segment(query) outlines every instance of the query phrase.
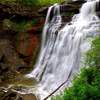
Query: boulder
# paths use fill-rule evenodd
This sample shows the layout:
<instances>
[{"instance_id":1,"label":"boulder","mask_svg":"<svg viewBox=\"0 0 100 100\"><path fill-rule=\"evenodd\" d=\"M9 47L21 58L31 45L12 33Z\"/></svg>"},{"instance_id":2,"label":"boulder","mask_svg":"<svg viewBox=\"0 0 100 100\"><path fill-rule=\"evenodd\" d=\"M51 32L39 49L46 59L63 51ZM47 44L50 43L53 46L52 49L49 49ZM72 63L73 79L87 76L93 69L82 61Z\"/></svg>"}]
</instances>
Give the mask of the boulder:
<instances>
[{"instance_id":1,"label":"boulder","mask_svg":"<svg viewBox=\"0 0 100 100\"><path fill-rule=\"evenodd\" d=\"M0 100L37 100L36 96L33 94L20 94L11 90L9 90L6 92L2 89L0 89Z\"/></svg>"},{"instance_id":2,"label":"boulder","mask_svg":"<svg viewBox=\"0 0 100 100\"><path fill-rule=\"evenodd\" d=\"M25 94L27 95L23 95L22 100L37 100L36 96L32 94Z\"/></svg>"},{"instance_id":3,"label":"boulder","mask_svg":"<svg viewBox=\"0 0 100 100\"><path fill-rule=\"evenodd\" d=\"M12 46L10 41L6 39L1 39L0 42L0 82L6 81L10 79L14 79L12 78L16 77L17 74L22 73L26 73L28 68L27 69L27 64L23 61L24 60L20 58L18 54L15 50L13 46Z\"/></svg>"}]
</instances>

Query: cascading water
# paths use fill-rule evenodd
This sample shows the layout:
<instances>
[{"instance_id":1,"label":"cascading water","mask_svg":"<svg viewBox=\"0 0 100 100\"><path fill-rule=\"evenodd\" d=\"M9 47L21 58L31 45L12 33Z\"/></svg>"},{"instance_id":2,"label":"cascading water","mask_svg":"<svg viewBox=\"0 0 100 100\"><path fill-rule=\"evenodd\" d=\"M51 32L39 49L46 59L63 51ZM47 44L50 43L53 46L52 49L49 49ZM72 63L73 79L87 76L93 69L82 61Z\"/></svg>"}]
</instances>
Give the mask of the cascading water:
<instances>
[{"instance_id":1,"label":"cascading water","mask_svg":"<svg viewBox=\"0 0 100 100\"><path fill-rule=\"evenodd\" d=\"M47 94L52 92L58 87L66 80L68 79L69 82L66 82L66 86L71 81L72 77L78 73L81 66L80 67L82 59L83 61L82 54L82 53L86 52L90 46L89 42L87 42L87 37L94 36L100 32L96 31L100 29L100 21L95 11L96 5L96 3L100 1L98 0L89 0L89 2L86 2L79 11L81 12L73 17L71 22L66 24L62 29L61 26L62 22L61 18L59 5L57 4L54 5L49 8L45 24L43 32L42 43L42 45L38 61L37 62L35 68L31 73L26 76L28 77L32 77L36 78L39 82L38 89L39 87L37 94L40 94L41 96L41 100L46 97L44 97L43 92L45 91ZM53 13L53 17L51 20L50 17L51 11ZM40 86L43 91L41 93Z\"/></svg>"},{"instance_id":2,"label":"cascading water","mask_svg":"<svg viewBox=\"0 0 100 100\"><path fill-rule=\"evenodd\" d=\"M29 74L33 76L39 81L40 78L42 74L43 73L47 63L51 55L52 50L56 39L56 33L60 27L61 25L61 18L60 14L59 5L55 4L55 5L50 7L48 11L48 12L45 24L43 31L42 41L42 45L40 54L39 59L36 65L36 69L32 72L34 74ZM52 10L53 8L54 10L53 14L54 16L52 20L51 22L50 19L50 13Z\"/></svg>"}]
</instances>

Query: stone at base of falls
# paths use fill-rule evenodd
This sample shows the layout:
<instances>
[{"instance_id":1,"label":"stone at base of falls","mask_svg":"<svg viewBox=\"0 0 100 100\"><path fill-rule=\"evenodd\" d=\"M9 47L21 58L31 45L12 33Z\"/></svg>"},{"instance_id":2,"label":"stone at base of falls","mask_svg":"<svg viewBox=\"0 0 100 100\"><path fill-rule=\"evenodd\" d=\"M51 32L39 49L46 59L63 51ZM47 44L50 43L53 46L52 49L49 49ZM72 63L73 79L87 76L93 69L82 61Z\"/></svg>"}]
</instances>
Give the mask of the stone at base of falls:
<instances>
[{"instance_id":1,"label":"stone at base of falls","mask_svg":"<svg viewBox=\"0 0 100 100\"><path fill-rule=\"evenodd\" d=\"M37 100L36 96L32 94L25 94L27 95L23 95L23 100Z\"/></svg>"},{"instance_id":2,"label":"stone at base of falls","mask_svg":"<svg viewBox=\"0 0 100 100\"><path fill-rule=\"evenodd\" d=\"M0 89L0 100L37 100L36 96L33 94L19 94L10 90L8 92L4 92L3 89Z\"/></svg>"}]
</instances>

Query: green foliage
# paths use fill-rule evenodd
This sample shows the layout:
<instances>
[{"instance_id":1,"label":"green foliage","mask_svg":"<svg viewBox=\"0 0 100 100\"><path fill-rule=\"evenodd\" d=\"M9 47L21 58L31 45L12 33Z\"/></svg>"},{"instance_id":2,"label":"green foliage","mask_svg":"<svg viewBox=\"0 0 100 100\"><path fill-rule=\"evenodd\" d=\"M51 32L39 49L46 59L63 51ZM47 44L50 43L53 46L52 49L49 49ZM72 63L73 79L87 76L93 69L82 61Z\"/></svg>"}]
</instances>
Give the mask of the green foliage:
<instances>
[{"instance_id":1,"label":"green foliage","mask_svg":"<svg viewBox=\"0 0 100 100\"><path fill-rule=\"evenodd\" d=\"M12 30L18 32L26 32L28 30L32 29L32 27L36 25L38 22L38 20L34 19L27 21L29 20L24 20L24 19L20 21L12 20L8 19L4 19L2 22L3 26L2 24L3 28L3 29L8 30Z\"/></svg>"},{"instance_id":2,"label":"green foliage","mask_svg":"<svg viewBox=\"0 0 100 100\"><path fill-rule=\"evenodd\" d=\"M62 95L54 97L52 100L100 100L100 69L98 69L95 67L90 67L86 69L84 69L82 70L80 75L74 80L73 86L67 89L65 89L64 93Z\"/></svg>"},{"instance_id":3,"label":"green foliage","mask_svg":"<svg viewBox=\"0 0 100 100\"><path fill-rule=\"evenodd\" d=\"M30 6L35 5L40 6L38 5L42 6L49 5L56 3L60 3L64 1L65 0L19 0L19 3L23 3L22 4Z\"/></svg>"},{"instance_id":4,"label":"green foliage","mask_svg":"<svg viewBox=\"0 0 100 100\"><path fill-rule=\"evenodd\" d=\"M93 40L91 50L89 50L89 52L87 54L87 58L86 60L89 67L85 68L82 69L80 75L79 74L75 80L74 78L73 85L73 86L68 88L64 90L63 94L59 95L56 96L51 99L54 100L100 100L100 67L99 69L100 65L99 67L100 63L100 37L97 37Z\"/></svg>"},{"instance_id":5,"label":"green foliage","mask_svg":"<svg viewBox=\"0 0 100 100\"><path fill-rule=\"evenodd\" d=\"M65 0L19 0L22 4L31 6L34 5L38 5L42 6L49 5L56 3L60 3L64 1Z\"/></svg>"},{"instance_id":6,"label":"green foliage","mask_svg":"<svg viewBox=\"0 0 100 100\"><path fill-rule=\"evenodd\" d=\"M86 64L88 64L90 66L94 66L99 67L100 65L100 35L99 37L95 37L97 38L92 42L92 47L90 51L89 49L89 52L87 54Z\"/></svg>"},{"instance_id":7,"label":"green foliage","mask_svg":"<svg viewBox=\"0 0 100 100\"><path fill-rule=\"evenodd\" d=\"M32 23L31 22L23 21L24 22L16 23L15 24L15 30L19 32L25 32L30 29L32 28Z\"/></svg>"},{"instance_id":8,"label":"green foliage","mask_svg":"<svg viewBox=\"0 0 100 100\"><path fill-rule=\"evenodd\" d=\"M16 1L20 4L22 4L26 6L30 6L37 5L38 0L18 0Z\"/></svg>"},{"instance_id":9,"label":"green foliage","mask_svg":"<svg viewBox=\"0 0 100 100\"><path fill-rule=\"evenodd\" d=\"M41 6L46 5L50 5L56 3L60 3L64 1L65 0L38 0L38 5L43 5Z\"/></svg>"}]
</instances>

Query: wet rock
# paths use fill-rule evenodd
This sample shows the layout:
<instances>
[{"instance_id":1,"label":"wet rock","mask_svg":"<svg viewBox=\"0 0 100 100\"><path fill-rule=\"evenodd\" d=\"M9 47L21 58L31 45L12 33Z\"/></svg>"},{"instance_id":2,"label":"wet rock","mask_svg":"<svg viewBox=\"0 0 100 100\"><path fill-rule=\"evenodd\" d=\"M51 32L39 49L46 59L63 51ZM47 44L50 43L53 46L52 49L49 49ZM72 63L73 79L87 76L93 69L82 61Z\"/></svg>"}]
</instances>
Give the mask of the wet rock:
<instances>
[{"instance_id":1,"label":"wet rock","mask_svg":"<svg viewBox=\"0 0 100 100\"><path fill-rule=\"evenodd\" d=\"M11 66L10 68L12 69L16 69L17 67L22 65L25 66L25 62L21 59L19 57L14 48L11 44L9 40L0 40L0 50L2 53L4 57L4 63L5 63Z\"/></svg>"},{"instance_id":2,"label":"wet rock","mask_svg":"<svg viewBox=\"0 0 100 100\"><path fill-rule=\"evenodd\" d=\"M23 94L25 95L21 94L20 94L11 90L9 90L6 92L2 89L0 89L0 100L37 100L36 96L33 94Z\"/></svg>"},{"instance_id":3,"label":"wet rock","mask_svg":"<svg viewBox=\"0 0 100 100\"><path fill-rule=\"evenodd\" d=\"M0 51L0 62L1 62L3 55L2 51Z\"/></svg>"},{"instance_id":4,"label":"wet rock","mask_svg":"<svg viewBox=\"0 0 100 100\"><path fill-rule=\"evenodd\" d=\"M25 17L29 18L33 18L33 16L39 16L39 14L34 10L39 9L35 7L23 6L19 4L14 4L16 3L12 4L9 3L10 4L6 3L0 3L0 14L2 11L2 15L6 15L6 18L8 14L8 16L11 15L17 15L18 17L18 15L23 17L23 15L25 19Z\"/></svg>"},{"instance_id":5,"label":"wet rock","mask_svg":"<svg viewBox=\"0 0 100 100\"><path fill-rule=\"evenodd\" d=\"M37 51L39 50L40 44L40 39L38 35L39 34L25 33L19 33L19 35L17 41L17 48L16 46L17 50L17 51L20 55L20 57L22 57L26 63L27 61L28 65L33 59L32 60L33 55L34 57L37 56Z\"/></svg>"},{"instance_id":6,"label":"wet rock","mask_svg":"<svg viewBox=\"0 0 100 100\"><path fill-rule=\"evenodd\" d=\"M41 34L40 36L41 27L43 27L44 21L39 19L39 21L36 26L35 28L35 25L31 27L28 27L28 31L27 29L23 32L18 33L10 31L15 29L14 27L13 29L14 24L9 19L5 19L4 21L3 19L2 25L0 24L1 25L0 30L0 83L5 82L11 81L12 78L12 80L16 77L18 77L15 75L24 74L25 74L29 72L33 67L33 62L35 63L37 55L39 50L40 44L40 38ZM31 23L30 21L29 24Z\"/></svg>"},{"instance_id":7,"label":"wet rock","mask_svg":"<svg viewBox=\"0 0 100 100\"><path fill-rule=\"evenodd\" d=\"M0 68L2 71L3 72L8 71L8 65L3 63L0 63Z\"/></svg>"},{"instance_id":8,"label":"wet rock","mask_svg":"<svg viewBox=\"0 0 100 100\"><path fill-rule=\"evenodd\" d=\"M20 58L19 57L15 50L13 46L12 46L10 41L6 39L1 39L0 42L0 82L6 81L10 79L12 79L17 75L15 74L21 73L25 73L27 70L27 66L25 62Z\"/></svg>"},{"instance_id":9,"label":"wet rock","mask_svg":"<svg viewBox=\"0 0 100 100\"><path fill-rule=\"evenodd\" d=\"M23 97L23 100L37 100L36 96L32 94L25 94L27 95L23 95L22 99Z\"/></svg>"}]
</instances>

